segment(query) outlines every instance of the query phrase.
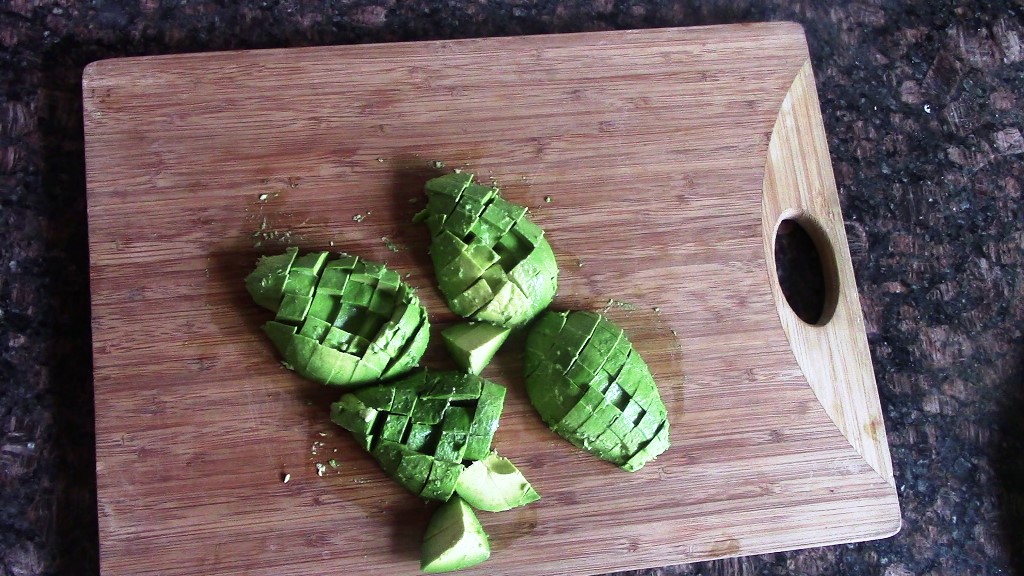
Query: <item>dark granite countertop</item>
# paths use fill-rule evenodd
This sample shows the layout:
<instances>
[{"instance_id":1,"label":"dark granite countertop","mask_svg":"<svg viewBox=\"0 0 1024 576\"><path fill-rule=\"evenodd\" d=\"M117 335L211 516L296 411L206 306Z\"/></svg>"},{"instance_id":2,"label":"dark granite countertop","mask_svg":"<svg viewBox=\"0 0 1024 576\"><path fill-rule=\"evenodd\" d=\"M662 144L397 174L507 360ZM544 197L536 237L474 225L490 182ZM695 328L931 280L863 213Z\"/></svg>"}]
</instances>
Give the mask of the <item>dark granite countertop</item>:
<instances>
[{"instance_id":1,"label":"dark granite countertop","mask_svg":"<svg viewBox=\"0 0 1024 576\"><path fill-rule=\"evenodd\" d=\"M80 78L85 63L107 57L214 50L785 20L802 22L807 31L891 445L905 525L900 534L886 540L651 570L647 574L755 575L760 574L940 575L1024 573L1024 198L1024 6L1017 0L810 2L596 0L592 1L465 0L419 1L373 0L274 0L246 2L166 0L8 0L0 4L0 466L0 576L36 574L94 574L98 572Z\"/></svg>"}]
</instances>

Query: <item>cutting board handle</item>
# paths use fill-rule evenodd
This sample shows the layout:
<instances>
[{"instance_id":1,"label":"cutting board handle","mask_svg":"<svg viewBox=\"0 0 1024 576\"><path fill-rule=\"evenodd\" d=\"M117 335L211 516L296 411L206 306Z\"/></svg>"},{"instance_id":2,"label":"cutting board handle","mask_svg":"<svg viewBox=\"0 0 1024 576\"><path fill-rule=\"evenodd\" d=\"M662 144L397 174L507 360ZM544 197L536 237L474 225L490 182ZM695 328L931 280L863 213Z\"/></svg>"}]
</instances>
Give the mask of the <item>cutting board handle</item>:
<instances>
[{"instance_id":1,"label":"cutting board handle","mask_svg":"<svg viewBox=\"0 0 1024 576\"><path fill-rule=\"evenodd\" d=\"M800 69L782 104L769 142L763 187L763 239L771 288L781 322L799 366L817 398L838 428L869 465L894 486L893 472L884 427L880 415L879 400L854 273L825 135L811 64L808 59ZM802 227L811 238L820 257L824 289L820 318L811 322L804 321L788 303L782 289L776 263L776 238L780 227Z\"/></svg>"}]
</instances>

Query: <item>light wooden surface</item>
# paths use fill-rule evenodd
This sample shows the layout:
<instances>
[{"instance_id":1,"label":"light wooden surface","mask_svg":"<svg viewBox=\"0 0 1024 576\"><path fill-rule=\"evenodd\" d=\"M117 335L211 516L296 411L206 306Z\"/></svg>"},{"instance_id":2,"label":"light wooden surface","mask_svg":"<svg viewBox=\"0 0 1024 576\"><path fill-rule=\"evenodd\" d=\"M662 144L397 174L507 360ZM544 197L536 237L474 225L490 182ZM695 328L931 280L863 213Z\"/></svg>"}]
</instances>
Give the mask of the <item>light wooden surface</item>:
<instances>
[{"instance_id":1,"label":"light wooden surface","mask_svg":"<svg viewBox=\"0 0 1024 576\"><path fill-rule=\"evenodd\" d=\"M638 473L628 474L573 448L545 428L528 404L519 371L519 345L511 341L485 373L510 389L495 448L518 464L544 498L524 509L480 516L492 539L492 559L466 574L586 574L883 537L899 529L899 511L871 367L802 31L791 23L106 60L87 68L84 83L94 344L98 491L103 574L413 574L429 507L390 481L344 431L329 423L327 405L337 394L285 372L257 328L268 316L248 300L242 282L258 255L288 246L353 252L409 272L438 328L453 320L434 285L424 227L409 225L434 159L497 179L510 200L530 206L535 221L545 228L562 267L556 307L603 309L625 328L655 373L672 420L672 449ZM775 287L770 247L778 217L799 212L821 225L834 251L839 304L829 325L799 326ZM431 366L447 365L436 330ZM339 463L320 477L314 464Z\"/></svg>"}]
</instances>

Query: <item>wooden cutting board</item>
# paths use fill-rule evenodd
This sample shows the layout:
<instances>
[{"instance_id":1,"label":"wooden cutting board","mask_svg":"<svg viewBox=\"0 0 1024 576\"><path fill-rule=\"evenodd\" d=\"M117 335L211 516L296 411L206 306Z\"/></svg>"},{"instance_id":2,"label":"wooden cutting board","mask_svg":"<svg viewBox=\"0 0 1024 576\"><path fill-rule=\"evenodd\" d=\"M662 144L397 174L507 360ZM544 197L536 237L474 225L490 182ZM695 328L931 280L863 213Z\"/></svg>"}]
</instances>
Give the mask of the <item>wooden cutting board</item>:
<instances>
[{"instance_id":1,"label":"wooden cutting board","mask_svg":"<svg viewBox=\"0 0 1024 576\"><path fill-rule=\"evenodd\" d=\"M183 575L416 574L419 539L432 508L394 484L327 415L337 391L308 383L282 368L259 327L269 316L250 301L241 282L259 256L287 246L346 251L390 264L418 288L437 328L454 322L435 287L424 226L410 224L435 159L499 181L507 198L530 207L534 220L546 230L561 266L557 307L602 310L624 327L653 370L670 413L672 449L632 475L577 450L547 430L526 401L520 373L521 344L511 343L485 374L510 388L495 447L518 464L544 498L528 508L480 516L492 540L492 559L466 574L587 574L886 537L900 528L899 508L866 338L803 32L797 24L767 24L132 58L97 62L86 70L84 83L95 383L98 490L102 569L106 575ZM785 217L795 219L816 238L828 287L825 321L812 326L797 318L780 292L773 254L776 228ZM427 364L448 366L437 347Z\"/></svg>"}]
</instances>

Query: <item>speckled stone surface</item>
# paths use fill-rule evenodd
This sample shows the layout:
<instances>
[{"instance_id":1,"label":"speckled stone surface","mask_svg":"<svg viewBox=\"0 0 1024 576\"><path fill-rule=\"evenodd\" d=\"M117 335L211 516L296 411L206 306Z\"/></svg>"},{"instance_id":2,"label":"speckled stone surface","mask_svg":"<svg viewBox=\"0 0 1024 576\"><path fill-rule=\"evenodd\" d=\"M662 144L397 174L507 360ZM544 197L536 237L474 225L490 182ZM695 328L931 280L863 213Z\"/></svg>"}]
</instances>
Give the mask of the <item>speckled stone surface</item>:
<instances>
[{"instance_id":1,"label":"speckled stone surface","mask_svg":"<svg viewBox=\"0 0 1024 576\"><path fill-rule=\"evenodd\" d=\"M78 83L85 63L107 57L240 48L277 47L795 19L806 27L889 434L904 517L903 532L888 540L649 570L642 574L731 575L976 575L1024 573L1024 113L1024 5L1018 0L942 2L762 2L734 0L685 2L612 0L550 2L521 0L359 1L285 0L235 3L161 0L0 1L0 575L98 574L81 106Z\"/></svg>"}]
</instances>

